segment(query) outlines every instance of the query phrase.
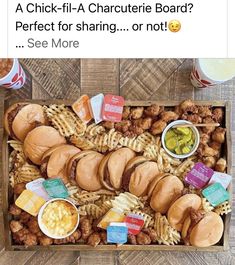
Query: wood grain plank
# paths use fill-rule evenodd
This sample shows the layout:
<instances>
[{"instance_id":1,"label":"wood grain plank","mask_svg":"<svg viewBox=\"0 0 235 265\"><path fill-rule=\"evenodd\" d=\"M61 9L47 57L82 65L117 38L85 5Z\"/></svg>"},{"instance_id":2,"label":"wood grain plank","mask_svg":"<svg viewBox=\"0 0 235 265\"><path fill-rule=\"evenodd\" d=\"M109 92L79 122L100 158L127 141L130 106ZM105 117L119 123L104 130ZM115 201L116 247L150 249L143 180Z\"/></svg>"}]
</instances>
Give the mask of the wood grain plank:
<instances>
[{"instance_id":1,"label":"wood grain plank","mask_svg":"<svg viewBox=\"0 0 235 265\"><path fill-rule=\"evenodd\" d=\"M55 61L73 81L75 83L80 87L80 60L78 59L55 59Z\"/></svg>"},{"instance_id":2,"label":"wood grain plank","mask_svg":"<svg viewBox=\"0 0 235 265\"><path fill-rule=\"evenodd\" d=\"M5 251L1 253L0 258L0 264L5 265L24 265L27 261L28 260L33 256L35 252L21 251L23 252L13 252Z\"/></svg>"},{"instance_id":3,"label":"wood grain plank","mask_svg":"<svg viewBox=\"0 0 235 265\"><path fill-rule=\"evenodd\" d=\"M119 60L115 59L81 59L81 94L87 94L91 96L99 93L103 93L105 94L110 93L119 94Z\"/></svg>"},{"instance_id":4,"label":"wood grain plank","mask_svg":"<svg viewBox=\"0 0 235 265\"><path fill-rule=\"evenodd\" d=\"M78 263L79 257L79 252L73 252L45 251L38 251L28 260L27 261L24 265L61 265L80 264Z\"/></svg>"},{"instance_id":5,"label":"wood grain plank","mask_svg":"<svg viewBox=\"0 0 235 265\"><path fill-rule=\"evenodd\" d=\"M161 99L163 98L167 99L169 95L169 89L165 90L161 88L163 85L177 69L182 63L184 59L169 59L171 60L163 59L144 59L140 62L136 63L135 59L132 62L134 63L127 65L125 59L120 61L120 79L120 83L121 85L120 90L121 94L127 99L137 99L147 100L151 98L157 98L157 94L161 95ZM127 77L127 72L129 77Z\"/></svg>"},{"instance_id":6,"label":"wood grain plank","mask_svg":"<svg viewBox=\"0 0 235 265\"><path fill-rule=\"evenodd\" d=\"M71 79L57 63L53 59L48 60L42 59L23 59L23 64L27 67L34 78L49 95L53 98L70 98L79 97L80 93L80 87L75 83Z\"/></svg>"},{"instance_id":7,"label":"wood grain plank","mask_svg":"<svg viewBox=\"0 0 235 265\"><path fill-rule=\"evenodd\" d=\"M44 100L52 98L51 97L51 95L37 82L34 78L32 81L32 98L35 99L44 99Z\"/></svg>"},{"instance_id":8,"label":"wood grain plank","mask_svg":"<svg viewBox=\"0 0 235 265\"><path fill-rule=\"evenodd\" d=\"M89 252L85 251L87 252L80 252L80 265L95 265L93 264L100 265L112 265L116 264L116 254L113 250L113 252Z\"/></svg>"},{"instance_id":9,"label":"wood grain plank","mask_svg":"<svg viewBox=\"0 0 235 265\"><path fill-rule=\"evenodd\" d=\"M34 253L24 264L25 265L45 265L46 262L54 255L55 255L56 252L54 251L38 251Z\"/></svg>"},{"instance_id":10,"label":"wood grain plank","mask_svg":"<svg viewBox=\"0 0 235 265\"><path fill-rule=\"evenodd\" d=\"M186 253L180 252L172 252L162 251L156 252L150 251L152 252L140 251L138 252L134 251L132 252L126 251L119 253L118 260L120 265L146 265L144 264L153 265L183 265L181 264L190 265L207 265L211 264L216 265L233 265L235 260L231 254L227 252L221 253L216 253L218 254L207 252L209 253L197 252Z\"/></svg>"},{"instance_id":11,"label":"wood grain plank","mask_svg":"<svg viewBox=\"0 0 235 265\"><path fill-rule=\"evenodd\" d=\"M189 78L192 66L192 60L188 59L187 59L164 81L158 89L151 97L152 100L176 100L181 101L188 98L194 99L194 90Z\"/></svg>"}]
</instances>

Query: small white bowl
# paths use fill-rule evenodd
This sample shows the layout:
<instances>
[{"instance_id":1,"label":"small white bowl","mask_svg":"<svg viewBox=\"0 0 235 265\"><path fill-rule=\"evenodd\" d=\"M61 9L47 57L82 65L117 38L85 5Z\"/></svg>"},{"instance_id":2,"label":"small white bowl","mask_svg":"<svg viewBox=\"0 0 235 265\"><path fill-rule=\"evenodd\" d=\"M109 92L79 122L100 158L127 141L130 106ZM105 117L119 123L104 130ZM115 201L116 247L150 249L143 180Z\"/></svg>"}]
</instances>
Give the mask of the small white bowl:
<instances>
[{"instance_id":1,"label":"small white bowl","mask_svg":"<svg viewBox=\"0 0 235 265\"><path fill-rule=\"evenodd\" d=\"M165 136L168 130L172 128L174 125L185 124L192 124L191 122L184 120L177 120L175 121L170 123L164 130L162 134L161 140L162 144L163 147L166 152L170 155L175 158L182 159L192 156L196 151L199 145L200 141L200 135L198 129L194 126L189 128L193 129L192 130L195 136L195 142L193 147L191 151L192 152L190 152L186 154L178 155L172 152L166 147L165 142Z\"/></svg>"},{"instance_id":2,"label":"small white bowl","mask_svg":"<svg viewBox=\"0 0 235 265\"><path fill-rule=\"evenodd\" d=\"M41 207L38 216L38 223L41 230L44 234L51 238L56 239L62 239L67 237L74 233L77 228L79 224L79 213L77 208L74 203L66 199L60 198L56 198L48 201ZM72 230L67 234L63 236L55 236L55 235L50 233L46 227L42 222L42 216L45 209L50 203L54 202L55 201L64 201L68 202L71 206L73 206L76 211L78 216L77 218L77 222L73 230Z\"/></svg>"}]
</instances>

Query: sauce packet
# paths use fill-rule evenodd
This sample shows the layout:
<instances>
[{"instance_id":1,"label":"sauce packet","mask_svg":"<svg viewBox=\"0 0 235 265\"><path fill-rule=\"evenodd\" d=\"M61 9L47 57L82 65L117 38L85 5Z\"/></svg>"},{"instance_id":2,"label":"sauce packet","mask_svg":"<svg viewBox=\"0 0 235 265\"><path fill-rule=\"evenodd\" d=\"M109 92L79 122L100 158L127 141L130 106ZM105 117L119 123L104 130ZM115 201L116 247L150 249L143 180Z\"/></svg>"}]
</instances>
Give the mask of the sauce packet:
<instances>
[{"instance_id":1,"label":"sauce packet","mask_svg":"<svg viewBox=\"0 0 235 265\"><path fill-rule=\"evenodd\" d=\"M103 119L102 118L102 108L104 99L104 95L101 93L91 98L89 102L89 106L90 112L91 112L93 117L96 124L100 123Z\"/></svg>"},{"instance_id":2,"label":"sauce packet","mask_svg":"<svg viewBox=\"0 0 235 265\"><path fill-rule=\"evenodd\" d=\"M32 181L26 184L26 189L29 190L33 191L35 193L39 196L46 200L46 201L50 200L50 198L48 194L42 184L45 180L44 178L39 178L37 179Z\"/></svg>"},{"instance_id":3,"label":"sauce packet","mask_svg":"<svg viewBox=\"0 0 235 265\"><path fill-rule=\"evenodd\" d=\"M98 227L103 228L101 229L106 229L111 222L121 222L123 221L125 216L121 210L115 208L111 208L105 215L102 219L97 226Z\"/></svg>"},{"instance_id":4,"label":"sauce packet","mask_svg":"<svg viewBox=\"0 0 235 265\"><path fill-rule=\"evenodd\" d=\"M215 183L205 188L202 192L203 196L210 202L213 207L214 207L228 200L229 200L229 194L220 183Z\"/></svg>"},{"instance_id":5,"label":"sauce packet","mask_svg":"<svg viewBox=\"0 0 235 265\"><path fill-rule=\"evenodd\" d=\"M88 123L92 118L92 114L90 113L89 104L89 97L87 95L83 95L76 101L72 104L72 108L73 110L83 122Z\"/></svg>"},{"instance_id":6,"label":"sauce packet","mask_svg":"<svg viewBox=\"0 0 235 265\"><path fill-rule=\"evenodd\" d=\"M116 122L120 122L122 119L122 115L124 103L124 98L120 96L112 95L105 95L102 110L102 116L103 120L107 121Z\"/></svg>"},{"instance_id":7,"label":"sauce packet","mask_svg":"<svg viewBox=\"0 0 235 265\"><path fill-rule=\"evenodd\" d=\"M229 185L232 179L232 176L225 173L223 173L215 171L213 175L208 184L212 184L217 182L221 184L226 190Z\"/></svg>"},{"instance_id":8,"label":"sauce packet","mask_svg":"<svg viewBox=\"0 0 235 265\"><path fill-rule=\"evenodd\" d=\"M137 235L141 230L144 225L144 220L143 216L142 216L135 214L129 214L124 218L124 222L125 222L128 229L128 234L130 234Z\"/></svg>"},{"instance_id":9,"label":"sauce packet","mask_svg":"<svg viewBox=\"0 0 235 265\"><path fill-rule=\"evenodd\" d=\"M202 189L208 182L212 176L214 172L213 170L202 163L200 162L198 162L198 164L197 162L189 173L188 172L185 178L185 182L186 182L191 185L198 189Z\"/></svg>"},{"instance_id":10,"label":"sauce packet","mask_svg":"<svg viewBox=\"0 0 235 265\"><path fill-rule=\"evenodd\" d=\"M127 242L127 239L128 229L125 223L120 223L112 222L107 228L107 242L110 243L123 244Z\"/></svg>"},{"instance_id":11,"label":"sauce packet","mask_svg":"<svg viewBox=\"0 0 235 265\"><path fill-rule=\"evenodd\" d=\"M42 184L46 191L50 197L51 198L67 198L69 196L67 188L66 188L61 179L57 178L53 178L55 179L49 179L44 181Z\"/></svg>"},{"instance_id":12,"label":"sauce packet","mask_svg":"<svg viewBox=\"0 0 235 265\"><path fill-rule=\"evenodd\" d=\"M30 214L34 216L37 216L40 209L46 202L46 201L35 193L29 190L24 190L16 200L15 202L16 206L17 206Z\"/></svg>"}]
</instances>

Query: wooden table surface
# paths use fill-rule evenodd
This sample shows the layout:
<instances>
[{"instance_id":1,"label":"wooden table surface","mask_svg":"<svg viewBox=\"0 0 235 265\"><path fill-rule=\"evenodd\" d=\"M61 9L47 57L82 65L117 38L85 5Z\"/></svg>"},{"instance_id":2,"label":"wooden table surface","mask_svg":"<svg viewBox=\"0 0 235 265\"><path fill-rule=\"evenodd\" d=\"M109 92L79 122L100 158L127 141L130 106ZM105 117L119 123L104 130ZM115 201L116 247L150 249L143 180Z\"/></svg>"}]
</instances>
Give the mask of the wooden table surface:
<instances>
[{"instance_id":1,"label":"wooden table surface","mask_svg":"<svg viewBox=\"0 0 235 265\"><path fill-rule=\"evenodd\" d=\"M193 88L189 80L189 76L192 66L192 60L188 59L107 59L88 59L84 60L70 59L53 59L49 60L35 59L22 59L21 62L27 72L28 80L23 89L16 91L0 89L0 113L1 119L3 114L3 104L4 98L23 98L44 99L57 98L76 99L82 94L94 95L100 92L119 94L125 97L125 99L140 100L182 100L187 98L191 98L197 100L229 100L235 102L235 81L234 79L214 88L199 90ZM4 251L2 241L0 247L0 265L27 265L32 264L55 265L70 265L75 264L90 265L94 264L111 265L132 265L155 264L174 265L199 264L226 265L235 264L235 216L233 213L230 232L230 252L214 253L192 252L191 253L177 252L149 252L145 251L131 252L55 252L57 251L49 252L45 251L39 252L8 252ZM233 104L232 135L235 142L235 104ZM233 159L233 174L235 171L235 155ZM1 135L3 130L1 122L0 127ZM233 153L235 154L235 146L233 143ZM1 226L0 237L3 233Z\"/></svg>"}]
</instances>

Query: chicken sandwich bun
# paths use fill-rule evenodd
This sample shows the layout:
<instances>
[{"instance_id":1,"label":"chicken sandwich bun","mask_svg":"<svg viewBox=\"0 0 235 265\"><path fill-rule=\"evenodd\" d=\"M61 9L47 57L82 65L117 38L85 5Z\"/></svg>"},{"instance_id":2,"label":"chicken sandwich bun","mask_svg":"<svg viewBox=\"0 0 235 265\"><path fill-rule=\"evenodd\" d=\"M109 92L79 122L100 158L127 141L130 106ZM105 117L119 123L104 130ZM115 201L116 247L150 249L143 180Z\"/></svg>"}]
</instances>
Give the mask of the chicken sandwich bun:
<instances>
[{"instance_id":1,"label":"chicken sandwich bun","mask_svg":"<svg viewBox=\"0 0 235 265\"><path fill-rule=\"evenodd\" d=\"M207 212L207 213L202 210L197 210L191 209L189 216L185 220L182 230L182 237L185 243L185 244L189 244L196 247L206 247L214 245L219 242L223 234L224 226L222 218L218 214L214 212Z\"/></svg>"},{"instance_id":2,"label":"chicken sandwich bun","mask_svg":"<svg viewBox=\"0 0 235 265\"><path fill-rule=\"evenodd\" d=\"M83 189L89 191L96 191L102 188L102 186L99 177L98 171L100 163L105 155L103 155L95 151L88 150L86 151L82 151L71 158L68 164L67 171L68 176L71 181L75 180L78 186Z\"/></svg>"},{"instance_id":3,"label":"chicken sandwich bun","mask_svg":"<svg viewBox=\"0 0 235 265\"><path fill-rule=\"evenodd\" d=\"M62 179L62 180L65 184L68 183L67 166L69 162L70 159L75 155L80 152L80 149L72 145L65 144L67 145L61 145L54 147L50 148L47 152L45 152L42 158L43 165L42 163L41 167L42 175L51 178L57 177Z\"/></svg>"},{"instance_id":4,"label":"chicken sandwich bun","mask_svg":"<svg viewBox=\"0 0 235 265\"><path fill-rule=\"evenodd\" d=\"M8 134L14 139L19 140L23 142L27 134L32 130L39 125L45 125L47 124L47 120L42 106L37 104L21 103L16 103L9 107L6 112L4 118L4 126Z\"/></svg>"},{"instance_id":5,"label":"chicken sandwich bun","mask_svg":"<svg viewBox=\"0 0 235 265\"><path fill-rule=\"evenodd\" d=\"M135 152L128 148L121 148L108 154L104 157L100 164L99 169L99 174L100 180L103 186L109 190L120 190L122 185L122 181L123 173L127 164L131 159L135 157Z\"/></svg>"},{"instance_id":6,"label":"chicken sandwich bun","mask_svg":"<svg viewBox=\"0 0 235 265\"><path fill-rule=\"evenodd\" d=\"M45 152L52 147L66 143L66 139L62 136L61 136L57 130L50 126L39 126L34 129L28 133L24 141L23 148L25 154L33 163L37 165L41 165L42 163L42 158Z\"/></svg>"},{"instance_id":7,"label":"chicken sandwich bun","mask_svg":"<svg viewBox=\"0 0 235 265\"><path fill-rule=\"evenodd\" d=\"M157 183L153 181L154 182L150 185L155 185L152 192L150 203L151 208L155 211L164 214L167 212L170 207L170 206L175 200L181 196L184 186L182 182L178 177L168 174L160 174L163 175L159 180L159 177L155 178L158 180Z\"/></svg>"},{"instance_id":8,"label":"chicken sandwich bun","mask_svg":"<svg viewBox=\"0 0 235 265\"><path fill-rule=\"evenodd\" d=\"M153 180L159 173L159 171L157 163L149 160L146 158L142 156L137 156L129 161L124 172L122 184L124 189L135 195L139 197L147 195L149 185Z\"/></svg>"},{"instance_id":9,"label":"chicken sandwich bun","mask_svg":"<svg viewBox=\"0 0 235 265\"><path fill-rule=\"evenodd\" d=\"M185 195L184 195L178 199L172 204L171 205L167 213L167 218L171 226L178 231L181 231L185 220L188 216L190 214L190 210L192 209L197 210L200 208L201 204L201 199L198 195L194 194L187 194Z\"/></svg>"}]
</instances>

